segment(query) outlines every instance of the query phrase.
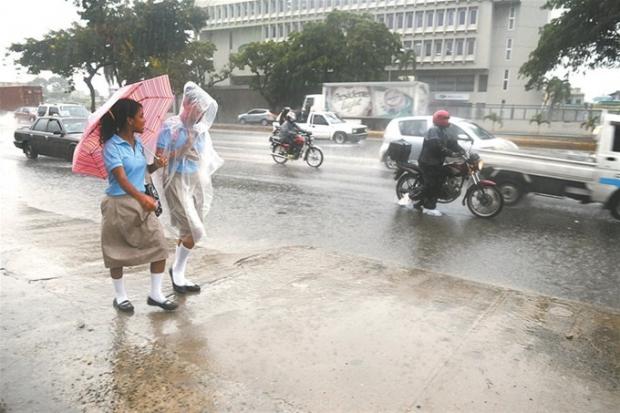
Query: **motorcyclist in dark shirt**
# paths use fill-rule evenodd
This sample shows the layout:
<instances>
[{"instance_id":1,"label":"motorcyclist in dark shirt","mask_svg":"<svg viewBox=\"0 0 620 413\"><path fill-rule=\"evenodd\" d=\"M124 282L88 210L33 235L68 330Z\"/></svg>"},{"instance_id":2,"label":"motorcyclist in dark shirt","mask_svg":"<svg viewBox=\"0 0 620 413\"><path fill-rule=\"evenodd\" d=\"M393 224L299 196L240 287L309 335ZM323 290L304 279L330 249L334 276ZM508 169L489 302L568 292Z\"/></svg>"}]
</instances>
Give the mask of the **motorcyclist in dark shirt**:
<instances>
[{"instance_id":1,"label":"motorcyclist in dark shirt","mask_svg":"<svg viewBox=\"0 0 620 413\"><path fill-rule=\"evenodd\" d=\"M466 152L458 143L456 138L448 134L447 130L450 125L449 121L450 117L449 113L444 110L439 110L433 114L433 126L426 133L421 152L418 160L418 164L422 172L424 180L424 185L421 192L413 195L413 199L418 201L413 206L418 209L422 209L425 213L435 216L442 216L441 212L436 209L436 204L439 197L440 191L447 173L447 168L443 165L446 157L458 157Z\"/></svg>"},{"instance_id":2,"label":"motorcyclist in dark shirt","mask_svg":"<svg viewBox=\"0 0 620 413\"><path fill-rule=\"evenodd\" d=\"M288 153L293 155L297 155L303 144L303 138L297 140L298 133L303 131L295 122L295 114L291 111L287 111L287 113L283 116L285 120L283 122L280 127L279 137L282 142L288 144L289 148Z\"/></svg>"}]
</instances>

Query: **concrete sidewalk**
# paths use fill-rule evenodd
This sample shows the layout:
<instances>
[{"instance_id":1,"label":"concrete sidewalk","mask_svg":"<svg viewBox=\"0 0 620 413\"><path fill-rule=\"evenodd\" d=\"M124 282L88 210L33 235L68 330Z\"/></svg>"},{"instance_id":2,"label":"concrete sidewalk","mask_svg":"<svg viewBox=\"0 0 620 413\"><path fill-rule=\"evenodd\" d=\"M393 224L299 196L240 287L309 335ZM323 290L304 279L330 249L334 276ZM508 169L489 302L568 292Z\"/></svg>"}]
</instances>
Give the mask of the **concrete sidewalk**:
<instances>
[{"instance_id":1,"label":"concrete sidewalk","mask_svg":"<svg viewBox=\"0 0 620 413\"><path fill-rule=\"evenodd\" d=\"M178 297L180 309L170 314L145 305L149 284L146 267L135 268L126 276L128 292L137 310L132 317L117 313L112 307L112 286L101 261L98 224L18 205L13 209L19 218L3 224L2 237L0 380L0 411L223 412L399 412L416 411L439 412L616 412L620 402L620 314L611 310L462 280L450 276L413 269L389 267L372 260L300 246L277 250L242 252L198 249L191 258L189 271L203 287L202 294Z\"/></svg>"},{"instance_id":2,"label":"concrete sidewalk","mask_svg":"<svg viewBox=\"0 0 620 413\"><path fill-rule=\"evenodd\" d=\"M508 134L504 134L500 132L495 132L496 136L511 140L519 146L528 147L588 151L592 152L596 150L596 143L590 135L576 136L538 135ZM244 131L261 132L267 135L271 132L272 126L263 126L232 124L214 124L211 131L236 131L240 132ZM369 131L368 139L383 139L383 131Z\"/></svg>"}]
</instances>

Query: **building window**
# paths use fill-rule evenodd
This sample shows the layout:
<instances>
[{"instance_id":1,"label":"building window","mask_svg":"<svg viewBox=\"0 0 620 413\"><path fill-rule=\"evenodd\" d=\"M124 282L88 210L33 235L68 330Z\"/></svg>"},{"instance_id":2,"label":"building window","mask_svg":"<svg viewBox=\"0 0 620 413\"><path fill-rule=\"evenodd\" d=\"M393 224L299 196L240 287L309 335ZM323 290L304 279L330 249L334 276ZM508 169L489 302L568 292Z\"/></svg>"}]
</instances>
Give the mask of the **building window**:
<instances>
[{"instance_id":1,"label":"building window","mask_svg":"<svg viewBox=\"0 0 620 413\"><path fill-rule=\"evenodd\" d=\"M406 27L408 28L412 28L413 26L413 12L409 12L407 13L406 14Z\"/></svg>"},{"instance_id":2,"label":"building window","mask_svg":"<svg viewBox=\"0 0 620 413\"><path fill-rule=\"evenodd\" d=\"M512 46L512 40L513 39L509 38L507 39L506 40L506 51L505 56L506 60L511 60Z\"/></svg>"},{"instance_id":3,"label":"building window","mask_svg":"<svg viewBox=\"0 0 620 413\"><path fill-rule=\"evenodd\" d=\"M508 25L508 30L513 30L515 26L516 14L516 9L513 5L509 10Z\"/></svg>"},{"instance_id":4,"label":"building window","mask_svg":"<svg viewBox=\"0 0 620 413\"><path fill-rule=\"evenodd\" d=\"M322 8L324 7L323 0L317 0L317 8L321 9Z\"/></svg>"},{"instance_id":5,"label":"building window","mask_svg":"<svg viewBox=\"0 0 620 413\"><path fill-rule=\"evenodd\" d=\"M475 38L468 38L467 41L466 45L467 47L467 56L474 56L475 52Z\"/></svg>"},{"instance_id":6,"label":"building window","mask_svg":"<svg viewBox=\"0 0 620 413\"><path fill-rule=\"evenodd\" d=\"M456 39L456 53L454 53L458 56L462 56L464 52L464 39Z\"/></svg>"},{"instance_id":7,"label":"building window","mask_svg":"<svg viewBox=\"0 0 620 413\"><path fill-rule=\"evenodd\" d=\"M476 7L473 7L469 8L469 25L476 25L477 23L477 16L478 8Z\"/></svg>"},{"instance_id":8,"label":"building window","mask_svg":"<svg viewBox=\"0 0 620 413\"><path fill-rule=\"evenodd\" d=\"M404 15L403 13L399 13L398 15L397 13L397 23L396 28L398 29L402 29L404 24Z\"/></svg>"},{"instance_id":9,"label":"building window","mask_svg":"<svg viewBox=\"0 0 620 413\"><path fill-rule=\"evenodd\" d=\"M423 27L423 12L419 11L415 12L415 28L418 29L422 29Z\"/></svg>"},{"instance_id":10,"label":"building window","mask_svg":"<svg viewBox=\"0 0 620 413\"><path fill-rule=\"evenodd\" d=\"M381 23L385 23L384 15L382 14L378 14L376 17L377 22Z\"/></svg>"},{"instance_id":11,"label":"building window","mask_svg":"<svg viewBox=\"0 0 620 413\"><path fill-rule=\"evenodd\" d=\"M444 25L444 18L445 12L444 10L440 10L436 12L436 27L438 28L442 28Z\"/></svg>"},{"instance_id":12,"label":"building window","mask_svg":"<svg viewBox=\"0 0 620 413\"><path fill-rule=\"evenodd\" d=\"M443 52L443 40L439 39L436 39L434 42L434 52L435 56L442 56Z\"/></svg>"},{"instance_id":13,"label":"building window","mask_svg":"<svg viewBox=\"0 0 620 413\"><path fill-rule=\"evenodd\" d=\"M432 11L427 11L426 14L426 28L433 28L434 26L434 12Z\"/></svg>"},{"instance_id":14,"label":"building window","mask_svg":"<svg viewBox=\"0 0 620 413\"><path fill-rule=\"evenodd\" d=\"M488 75L479 75L478 92L485 92L487 91L488 81Z\"/></svg>"},{"instance_id":15,"label":"building window","mask_svg":"<svg viewBox=\"0 0 620 413\"><path fill-rule=\"evenodd\" d=\"M267 39L271 36L268 35L270 34L269 31L269 26L264 26L264 38Z\"/></svg>"},{"instance_id":16,"label":"building window","mask_svg":"<svg viewBox=\"0 0 620 413\"><path fill-rule=\"evenodd\" d=\"M464 26L466 23L466 10L465 8L462 8L458 9L458 25L460 26Z\"/></svg>"},{"instance_id":17,"label":"building window","mask_svg":"<svg viewBox=\"0 0 620 413\"><path fill-rule=\"evenodd\" d=\"M449 9L446 12L447 27L453 27L455 23L455 9Z\"/></svg>"},{"instance_id":18,"label":"building window","mask_svg":"<svg viewBox=\"0 0 620 413\"><path fill-rule=\"evenodd\" d=\"M507 90L508 89L509 75L509 70L505 70L504 75L503 83L502 88L503 90Z\"/></svg>"},{"instance_id":19,"label":"building window","mask_svg":"<svg viewBox=\"0 0 620 413\"><path fill-rule=\"evenodd\" d=\"M411 40L407 40L403 42L404 49L409 50L411 50L412 46L412 42Z\"/></svg>"},{"instance_id":20,"label":"building window","mask_svg":"<svg viewBox=\"0 0 620 413\"><path fill-rule=\"evenodd\" d=\"M432 42L431 40L428 40L424 41L424 55L425 57L429 57L432 56Z\"/></svg>"},{"instance_id":21,"label":"building window","mask_svg":"<svg viewBox=\"0 0 620 413\"><path fill-rule=\"evenodd\" d=\"M422 41L418 40L413 42L413 49L416 56L417 57L421 57L422 55Z\"/></svg>"},{"instance_id":22,"label":"building window","mask_svg":"<svg viewBox=\"0 0 620 413\"><path fill-rule=\"evenodd\" d=\"M388 28L389 29L394 29L394 16L393 14L390 14L386 15L386 25Z\"/></svg>"},{"instance_id":23,"label":"building window","mask_svg":"<svg viewBox=\"0 0 620 413\"><path fill-rule=\"evenodd\" d=\"M448 56L452 56L453 52L453 39L446 39L445 42L445 55Z\"/></svg>"},{"instance_id":24,"label":"building window","mask_svg":"<svg viewBox=\"0 0 620 413\"><path fill-rule=\"evenodd\" d=\"M271 38L276 38L276 25L271 25Z\"/></svg>"},{"instance_id":25,"label":"building window","mask_svg":"<svg viewBox=\"0 0 620 413\"><path fill-rule=\"evenodd\" d=\"M333 1L334 7L339 7L340 5L340 0L335 0Z\"/></svg>"}]
</instances>

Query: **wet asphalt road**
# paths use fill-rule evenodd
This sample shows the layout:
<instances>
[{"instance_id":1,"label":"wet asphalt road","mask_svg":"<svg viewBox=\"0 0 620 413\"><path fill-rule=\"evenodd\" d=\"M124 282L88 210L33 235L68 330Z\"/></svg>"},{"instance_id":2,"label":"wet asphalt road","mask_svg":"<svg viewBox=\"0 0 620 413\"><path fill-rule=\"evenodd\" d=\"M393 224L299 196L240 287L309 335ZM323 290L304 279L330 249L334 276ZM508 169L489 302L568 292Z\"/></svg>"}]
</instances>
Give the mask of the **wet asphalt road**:
<instances>
[{"instance_id":1,"label":"wet asphalt road","mask_svg":"<svg viewBox=\"0 0 620 413\"><path fill-rule=\"evenodd\" d=\"M597 205L582 205L574 201L531 196L515 207L507 208L494 220L482 220L474 217L459 201L440 207L445 217L429 217L396 205L392 173L377 161L380 142L370 140L358 145L337 145L321 141L317 142L325 151L325 162L318 171L299 161L282 166L274 163L268 155L267 135L258 133L213 132L215 147L226 162L214 178L216 195L209 219L210 233L206 247L227 252L259 250L276 246L309 245L382 260L386 263L432 270L472 280L596 304L620 308L620 224ZM12 143L12 127L2 126L0 130L0 163L2 202L16 202L72 217L100 221L99 202L105 188L105 181L72 175L68 162L44 157L30 162ZM3 221L12 219L4 210Z\"/></svg>"}]
</instances>

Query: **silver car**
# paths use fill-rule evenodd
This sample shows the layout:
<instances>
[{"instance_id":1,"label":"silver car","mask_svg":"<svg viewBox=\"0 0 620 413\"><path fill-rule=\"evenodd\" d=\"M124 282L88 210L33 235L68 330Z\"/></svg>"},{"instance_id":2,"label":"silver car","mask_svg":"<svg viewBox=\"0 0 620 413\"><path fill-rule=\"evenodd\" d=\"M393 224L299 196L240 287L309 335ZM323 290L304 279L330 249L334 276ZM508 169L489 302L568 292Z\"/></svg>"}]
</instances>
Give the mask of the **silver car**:
<instances>
[{"instance_id":1,"label":"silver car","mask_svg":"<svg viewBox=\"0 0 620 413\"><path fill-rule=\"evenodd\" d=\"M276 115L272 113L267 109L256 108L251 110L246 113L238 115L238 120L241 124L252 123L259 123L264 126L268 125L275 121Z\"/></svg>"},{"instance_id":2,"label":"silver car","mask_svg":"<svg viewBox=\"0 0 620 413\"><path fill-rule=\"evenodd\" d=\"M412 144L410 156L410 161L417 161L422 148L424 137L427 131L432 125L432 116L413 116L392 119L385 130L383 141L379 153L380 159L390 170L396 166L386 153L390 142L401 139L403 139ZM460 140L468 140L470 137L473 141L472 146L473 149L491 149L509 151L519 150L516 144L506 139L496 137L486 130L473 122L462 118L451 117L448 132L452 134Z\"/></svg>"}]
</instances>

